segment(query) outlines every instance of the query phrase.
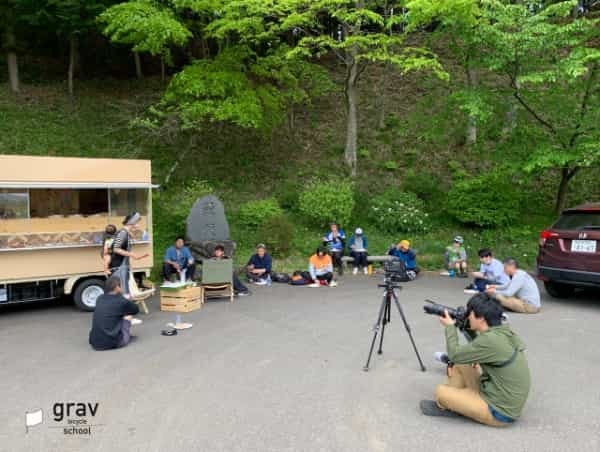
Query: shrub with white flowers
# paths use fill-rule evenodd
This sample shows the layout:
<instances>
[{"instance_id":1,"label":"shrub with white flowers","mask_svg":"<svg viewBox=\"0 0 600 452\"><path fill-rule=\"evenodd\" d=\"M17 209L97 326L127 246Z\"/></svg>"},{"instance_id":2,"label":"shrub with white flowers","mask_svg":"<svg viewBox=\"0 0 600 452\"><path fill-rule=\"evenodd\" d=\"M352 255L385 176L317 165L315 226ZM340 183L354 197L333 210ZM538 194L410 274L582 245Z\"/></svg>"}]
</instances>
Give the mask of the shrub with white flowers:
<instances>
[{"instance_id":1,"label":"shrub with white flowers","mask_svg":"<svg viewBox=\"0 0 600 452\"><path fill-rule=\"evenodd\" d=\"M430 229L430 220L429 216L425 211L424 202L411 192L405 192L394 189L390 189L382 194L373 198L371 204L369 211L369 215L372 221L380 230L391 233L400 232L424 232Z\"/></svg>"}]
</instances>

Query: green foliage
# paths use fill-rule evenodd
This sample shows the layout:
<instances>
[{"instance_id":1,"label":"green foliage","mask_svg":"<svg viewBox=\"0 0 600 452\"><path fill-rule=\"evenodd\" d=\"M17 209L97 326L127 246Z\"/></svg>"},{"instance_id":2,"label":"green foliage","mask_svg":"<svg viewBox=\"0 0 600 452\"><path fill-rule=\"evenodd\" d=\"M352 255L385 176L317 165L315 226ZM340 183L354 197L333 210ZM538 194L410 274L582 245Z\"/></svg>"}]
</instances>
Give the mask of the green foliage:
<instances>
[{"instance_id":1,"label":"green foliage","mask_svg":"<svg viewBox=\"0 0 600 452\"><path fill-rule=\"evenodd\" d=\"M394 161L390 160L383 162L383 166L386 170L390 171L394 171L398 169L398 164Z\"/></svg>"},{"instance_id":2,"label":"green foliage","mask_svg":"<svg viewBox=\"0 0 600 452\"><path fill-rule=\"evenodd\" d=\"M283 213L283 212L276 199L271 198L261 200L249 201L241 206L238 215L238 220L241 225L249 227L257 227L261 225L266 221L274 217L280 217Z\"/></svg>"},{"instance_id":3,"label":"green foliage","mask_svg":"<svg viewBox=\"0 0 600 452\"><path fill-rule=\"evenodd\" d=\"M283 258L287 257L290 255L292 243L294 236L294 229L292 224L288 218L282 215L278 216L274 216L265 221L260 227L258 233L259 239L264 241L269 251L274 257Z\"/></svg>"},{"instance_id":4,"label":"green foliage","mask_svg":"<svg viewBox=\"0 0 600 452\"><path fill-rule=\"evenodd\" d=\"M103 33L114 42L132 45L135 52L147 52L153 55L168 55L168 46L172 45L183 46L188 40L193 35L176 16L173 10L154 0L133 0L112 6L98 17L98 21L104 25Z\"/></svg>"},{"instance_id":5,"label":"green foliage","mask_svg":"<svg viewBox=\"0 0 600 452\"><path fill-rule=\"evenodd\" d=\"M343 180L331 180L329 181L313 181L308 186L300 195L299 202L299 210L305 217L315 225L322 227L332 221L336 221L342 225L347 224L351 217L354 205L353 183Z\"/></svg>"},{"instance_id":6,"label":"green foliage","mask_svg":"<svg viewBox=\"0 0 600 452\"><path fill-rule=\"evenodd\" d=\"M154 201L159 205L161 210L160 214L168 216L171 223L180 235L185 229L185 223L191 209L196 201L203 196L213 192L212 186L205 180L194 179L185 183L182 187L173 188L167 191L162 192L158 191L154 193Z\"/></svg>"},{"instance_id":7,"label":"green foliage","mask_svg":"<svg viewBox=\"0 0 600 452\"><path fill-rule=\"evenodd\" d=\"M426 232L431 226L429 216L425 211L424 203L412 192L401 191L395 188L391 188L382 194L373 198L369 209L370 219L380 230L390 233L403 232Z\"/></svg>"},{"instance_id":8,"label":"green foliage","mask_svg":"<svg viewBox=\"0 0 600 452\"><path fill-rule=\"evenodd\" d=\"M364 148L360 148L358 151L358 157L365 159L370 159L371 155L369 149Z\"/></svg>"},{"instance_id":9,"label":"green foliage","mask_svg":"<svg viewBox=\"0 0 600 452\"><path fill-rule=\"evenodd\" d=\"M421 199L430 205L435 205L438 210L443 203L444 195L445 195L442 182L437 174L426 171L421 171L417 172L411 169L405 172L402 182L402 186L405 191L409 191L414 193Z\"/></svg>"},{"instance_id":10,"label":"green foliage","mask_svg":"<svg viewBox=\"0 0 600 452\"><path fill-rule=\"evenodd\" d=\"M520 213L522 196L510 177L503 175L493 175L487 174L474 178L462 180L455 183L448 193L447 209L457 220L464 224L485 227L496 227L508 225L518 219Z\"/></svg>"}]
</instances>

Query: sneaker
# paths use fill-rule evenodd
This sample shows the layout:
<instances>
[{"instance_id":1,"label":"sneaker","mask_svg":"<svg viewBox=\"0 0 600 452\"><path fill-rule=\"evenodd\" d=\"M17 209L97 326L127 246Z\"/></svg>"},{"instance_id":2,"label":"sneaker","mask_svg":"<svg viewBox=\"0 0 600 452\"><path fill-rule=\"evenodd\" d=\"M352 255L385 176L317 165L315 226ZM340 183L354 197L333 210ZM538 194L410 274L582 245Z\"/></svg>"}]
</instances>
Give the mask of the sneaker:
<instances>
[{"instance_id":1,"label":"sneaker","mask_svg":"<svg viewBox=\"0 0 600 452\"><path fill-rule=\"evenodd\" d=\"M460 417L460 415L452 411L443 409L439 407L435 401L431 400L421 400L420 405L421 410L424 415L429 416L455 417Z\"/></svg>"},{"instance_id":2,"label":"sneaker","mask_svg":"<svg viewBox=\"0 0 600 452\"><path fill-rule=\"evenodd\" d=\"M366 267L364 268L363 269L364 275L368 275L368 268Z\"/></svg>"},{"instance_id":3,"label":"sneaker","mask_svg":"<svg viewBox=\"0 0 600 452\"><path fill-rule=\"evenodd\" d=\"M243 297L251 295L251 292L249 291L245 291L241 292L237 292L235 295L238 297Z\"/></svg>"},{"instance_id":4,"label":"sneaker","mask_svg":"<svg viewBox=\"0 0 600 452\"><path fill-rule=\"evenodd\" d=\"M266 285L269 283L265 280L261 279L258 280L253 283L256 285L257 285L264 286L262 285Z\"/></svg>"},{"instance_id":5,"label":"sneaker","mask_svg":"<svg viewBox=\"0 0 600 452\"><path fill-rule=\"evenodd\" d=\"M435 352L434 355L434 359L444 364L448 364L449 362L449 358L446 352Z\"/></svg>"},{"instance_id":6,"label":"sneaker","mask_svg":"<svg viewBox=\"0 0 600 452\"><path fill-rule=\"evenodd\" d=\"M478 290L472 289L465 289L464 292L466 294L478 294L479 292Z\"/></svg>"},{"instance_id":7,"label":"sneaker","mask_svg":"<svg viewBox=\"0 0 600 452\"><path fill-rule=\"evenodd\" d=\"M328 285L331 287L337 287L337 282L333 280L332 280L330 284Z\"/></svg>"},{"instance_id":8,"label":"sneaker","mask_svg":"<svg viewBox=\"0 0 600 452\"><path fill-rule=\"evenodd\" d=\"M138 325L142 324L144 322L140 319L136 318L132 318L130 322L131 324L131 326Z\"/></svg>"},{"instance_id":9,"label":"sneaker","mask_svg":"<svg viewBox=\"0 0 600 452\"><path fill-rule=\"evenodd\" d=\"M353 275L357 275L358 273L358 267L354 267L353 271Z\"/></svg>"},{"instance_id":10,"label":"sneaker","mask_svg":"<svg viewBox=\"0 0 600 452\"><path fill-rule=\"evenodd\" d=\"M450 276L450 272L448 271L442 271L441 273L440 271L440 276Z\"/></svg>"},{"instance_id":11,"label":"sneaker","mask_svg":"<svg viewBox=\"0 0 600 452\"><path fill-rule=\"evenodd\" d=\"M317 288L321 286L320 283L316 282L315 283L309 284L308 287Z\"/></svg>"}]
</instances>

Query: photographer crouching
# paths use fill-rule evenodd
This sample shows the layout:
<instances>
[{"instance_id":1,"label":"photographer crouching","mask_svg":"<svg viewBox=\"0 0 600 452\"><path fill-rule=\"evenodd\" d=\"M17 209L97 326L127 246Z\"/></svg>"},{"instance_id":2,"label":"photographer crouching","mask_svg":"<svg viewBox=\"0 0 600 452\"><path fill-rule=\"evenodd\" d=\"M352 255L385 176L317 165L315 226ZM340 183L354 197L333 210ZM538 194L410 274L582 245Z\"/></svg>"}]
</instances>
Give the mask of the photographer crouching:
<instances>
[{"instance_id":1,"label":"photographer crouching","mask_svg":"<svg viewBox=\"0 0 600 452\"><path fill-rule=\"evenodd\" d=\"M464 331L472 340L464 345L459 345L458 329L455 320L449 314L447 309L443 310L444 316L440 317L440 323L445 327L448 361L448 383L438 385L435 392L436 401L422 400L420 405L424 415L453 417L461 415L490 426L501 427L509 426L520 417L530 389L530 373L524 352L525 346L521 339L506 325L502 324L503 311L501 305L484 293L472 296L467 305L468 322Z\"/></svg>"}]
</instances>

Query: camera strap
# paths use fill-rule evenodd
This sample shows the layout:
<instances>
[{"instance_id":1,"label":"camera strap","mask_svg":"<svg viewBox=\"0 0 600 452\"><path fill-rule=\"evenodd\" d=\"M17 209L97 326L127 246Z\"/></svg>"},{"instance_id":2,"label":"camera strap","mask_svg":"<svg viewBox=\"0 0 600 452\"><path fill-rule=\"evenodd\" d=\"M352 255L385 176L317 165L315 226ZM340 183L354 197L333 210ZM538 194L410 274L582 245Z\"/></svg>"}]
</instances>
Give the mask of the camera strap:
<instances>
[{"instance_id":1,"label":"camera strap","mask_svg":"<svg viewBox=\"0 0 600 452\"><path fill-rule=\"evenodd\" d=\"M507 366L511 364L515 360L517 356L519 351L522 351L518 348L515 348L512 355L508 360L495 364L488 364L489 366L497 368L502 368Z\"/></svg>"}]
</instances>

